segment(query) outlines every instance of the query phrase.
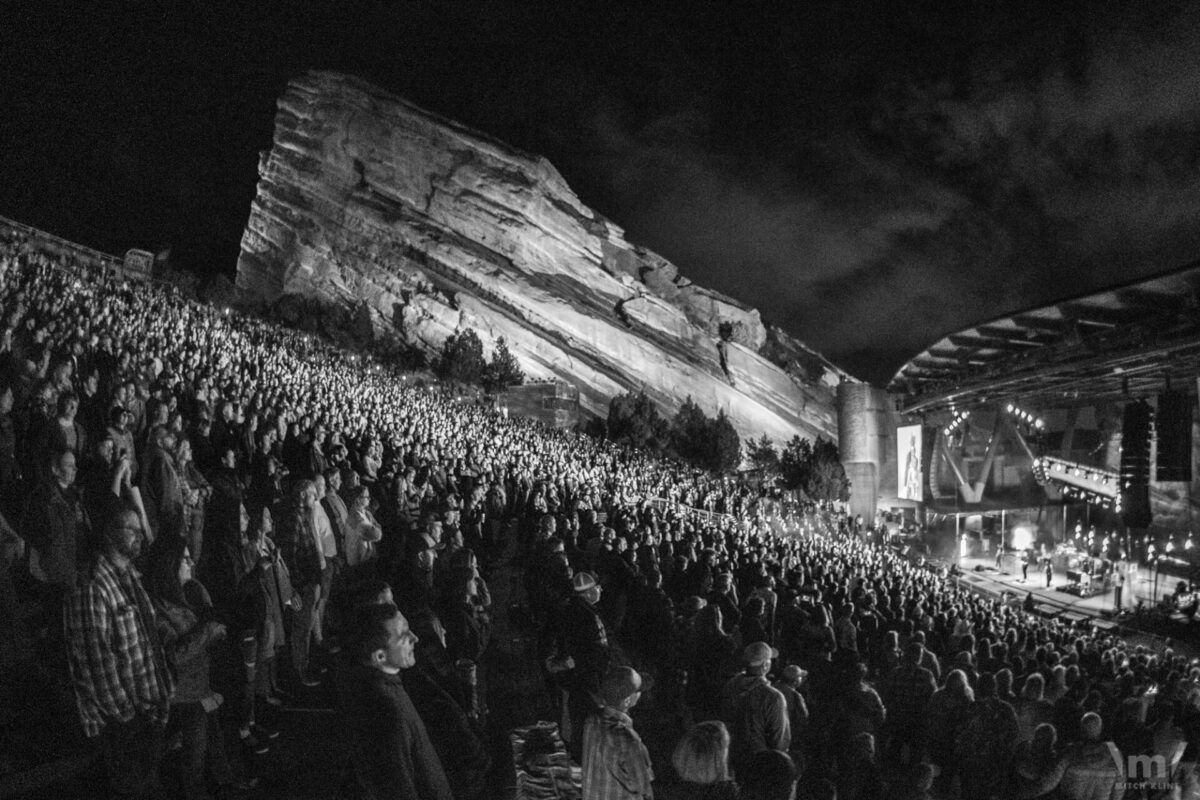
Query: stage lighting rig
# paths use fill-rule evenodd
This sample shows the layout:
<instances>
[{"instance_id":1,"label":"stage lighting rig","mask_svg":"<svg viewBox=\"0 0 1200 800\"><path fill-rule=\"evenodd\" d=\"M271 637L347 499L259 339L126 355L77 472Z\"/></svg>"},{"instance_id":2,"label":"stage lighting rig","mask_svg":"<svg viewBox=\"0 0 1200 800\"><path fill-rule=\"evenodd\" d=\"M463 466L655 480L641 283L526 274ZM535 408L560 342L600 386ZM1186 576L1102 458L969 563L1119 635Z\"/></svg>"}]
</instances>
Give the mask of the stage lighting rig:
<instances>
[{"instance_id":1,"label":"stage lighting rig","mask_svg":"<svg viewBox=\"0 0 1200 800\"><path fill-rule=\"evenodd\" d=\"M1040 433L1045 427L1045 423L1043 419L1011 403L1009 403L1004 406L1005 413L1019 422L1029 426Z\"/></svg>"},{"instance_id":2,"label":"stage lighting rig","mask_svg":"<svg viewBox=\"0 0 1200 800\"><path fill-rule=\"evenodd\" d=\"M968 410L955 413L950 423L944 429L944 435L949 436L965 424L971 414Z\"/></svg>"},{"instance_id":3,"label":"stage lighting rig","mask_svg":"<svg viewBox=\"0 0 1200 800\"><path fill-rule=\"evenodd\" d=\"M1039 484L1044 485L1049 482L1059 484L1064 496L1073 497L1120 511L1121 507L1119 474L1109 470L1084 465L1052 456L1042 456L1034 461L1033 468L1034 475Z\"/></svg>"}]
</instances>

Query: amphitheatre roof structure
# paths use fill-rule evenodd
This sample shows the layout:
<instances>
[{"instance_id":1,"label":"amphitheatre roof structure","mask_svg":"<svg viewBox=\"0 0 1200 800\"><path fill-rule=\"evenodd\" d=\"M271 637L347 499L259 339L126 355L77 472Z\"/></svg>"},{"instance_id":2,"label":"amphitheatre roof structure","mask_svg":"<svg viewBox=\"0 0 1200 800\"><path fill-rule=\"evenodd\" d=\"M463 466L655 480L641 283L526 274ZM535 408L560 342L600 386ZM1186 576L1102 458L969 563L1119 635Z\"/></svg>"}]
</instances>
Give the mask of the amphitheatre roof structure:
<instances>
[{"instance_id":1,"label":"amphitheatre roof structure","mask_svg":"<svg viewBox=\"0 0 1200 800\"><path fill-rule=\"evenodd\" d=\"M1190 380L1200 375L1200 264L1200 260L1184 267L1116 287L1002 316L944 336L903 365L888 386L903 414L926 414L963 410L999 402L1010 402L1033 408L1058 408L1158 394L1167 383Z\"/></svg>"}]
</instances>

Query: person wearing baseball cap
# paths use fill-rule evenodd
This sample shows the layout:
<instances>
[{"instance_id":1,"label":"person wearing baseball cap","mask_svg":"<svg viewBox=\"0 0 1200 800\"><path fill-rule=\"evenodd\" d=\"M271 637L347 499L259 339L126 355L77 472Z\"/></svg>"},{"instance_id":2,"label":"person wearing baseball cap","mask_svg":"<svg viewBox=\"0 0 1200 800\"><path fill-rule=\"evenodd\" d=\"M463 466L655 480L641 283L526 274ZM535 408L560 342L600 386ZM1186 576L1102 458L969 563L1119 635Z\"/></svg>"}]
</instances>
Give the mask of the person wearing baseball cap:
<instances>
[{"instance_id":1,"label":"person wearing baseball cap","mask_svg":"<svg viewBox=\"0 0 1200 800\"><path fill-rule=\"evenodd\" d=\"M805 670L796 665L787 665L780 671L778 679L772 684L784 697L787 704L788 719L793 741L793 751L800 749L808 727L809 713L805 699L800 690L802 685L808 674Z\"/></svg>"},{"instance_id":2,"label":"person wearing baseball cap","mask_svg":"<svg viewBox=\"0 0 1200 800\"><path fill-rule=\"evenodd\" d=\"M731 762L736 772L743 771L750 756L762 750L777 750L786 753L791 745L791 730L786 699L783 694L769 683L767 676L773 661L779 654L777 650L764 642L753 642L743 649L744 672L729 679L722 691L721 715L731 733Z\"/></svg>"},{"instance_id":3,"label":"person wearing baseball cap","mask_svg":"<svg viewBox=\"0 0 1200 800\"><path fill-rule=\"evenodd\" d=\"M586 720L583 736L582 773L582 796L591 800L630 800L653 797L652 786L654 775L648 751L635 730L628 712L636 705L647 685L642 675L630 667L621 666L608 669L603 678L598 699L601 706Z\"/></svg>"},{"instance_id":4,"label":"person wearing baseball cap","mask_svg":"<svg viewBox=\"0 0 1200 800\"><path fill-rule=\"evenodd\" d=\"M609 666L610 654L607 630L595 607L601 596L601 587L592 573L581 570L572 577L572 595L563 611L561 634L556 645L556 655L548 659L548 667L567 694L568 724L564 733L572 756L577 762L583 757L583 725L589 714L597 708L597 699L601 696L602 682Z\"/></svg>"}]
</instances>

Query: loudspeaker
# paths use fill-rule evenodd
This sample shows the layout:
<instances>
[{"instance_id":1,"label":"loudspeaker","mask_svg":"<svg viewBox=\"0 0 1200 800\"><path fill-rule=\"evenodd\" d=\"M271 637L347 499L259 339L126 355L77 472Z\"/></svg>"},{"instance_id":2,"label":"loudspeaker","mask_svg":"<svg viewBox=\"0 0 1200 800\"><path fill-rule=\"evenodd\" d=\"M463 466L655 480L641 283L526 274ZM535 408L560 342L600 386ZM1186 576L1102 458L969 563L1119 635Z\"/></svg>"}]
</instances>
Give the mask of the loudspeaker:
<instances>
[{"instance_id":1,"label":"loudspeaker","mask_svg":"<svg viewBox=\"0 0 1200 800\"><path fill-rule=\"evenodd\" d=\"M1123 520L1128 527L1147 528L1152 520L1149 494L1151 433L1153 421L1153 410L1144 400L1127 403L1124 409L1120 467L1122 514Z\"/></svg>"},{"instance_id":2,"label":"loudspeaker","mask_svg":"<svg viewBox=\"0 0 1200 800\"><path fill-rule=\"evenodd\" d=\"M1190 482L1192 478L1192 402L1190 394L1185 390L1164 391L1158 398L1158 407L1155 423L1157 446L1157 480Z\"/></svg>"},{"instance_id":3,"label":"loudspeaker","mask_svg":"<svg viewBox=\"0 0 1200 800\"><path fill-rule=\"evenodd\" d=\"M931 485L935 478L933 467L934 446L937 436L938 430L936 426L923 426L922 433L921 474L923 481L921 490L923 503L932 501L932 494Z\"/></svg>"}]
</instances>

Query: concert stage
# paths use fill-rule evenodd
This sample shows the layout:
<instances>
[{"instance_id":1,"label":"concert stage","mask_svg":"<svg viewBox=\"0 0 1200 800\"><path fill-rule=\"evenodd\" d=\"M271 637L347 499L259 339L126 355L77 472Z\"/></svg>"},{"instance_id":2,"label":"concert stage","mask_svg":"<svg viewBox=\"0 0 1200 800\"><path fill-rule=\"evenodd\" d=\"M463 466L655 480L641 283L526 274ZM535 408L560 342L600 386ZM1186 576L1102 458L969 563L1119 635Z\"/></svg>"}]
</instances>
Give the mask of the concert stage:
<instances>
[{"instance_id":1,"label":"concert stage","mask_svg":"<svg viewBox=\"0 0 1200 800\"><path fill-rule=\"evenodd\" d=\"M1122 606L1125 613L1119 616L1115 614L1115 595L1112 589L1090 596L1080 596L1067 590L1072 584L1061 570L1056 570L1049 589L1046 585L1045 574L1034 564L1030 564L1028 580L1022 581L1020 568L1013 559L1004 559L1002 570L996 570L994 557L965 557L958 560L961 585L996 599L1007 593L1009 603L1023 603L1027 593L1032 592L1035 604L1035 613L1071 623L1090 622L1097 630L1110 631L1124 636L1153 635L1144 630L1129 628L1132 611L1140 600L1153 607L1154 571L1143 567L1129 570L1122 596ZM1172 626L1171 639L1186 639L1194 651L1200 644L1200 622L1187 620L1180 613L1170 617L1176 624ZM1157 592L1159 598L1173 591L1177 579L1159 574Z\"/></svg>"}]
</instances>

